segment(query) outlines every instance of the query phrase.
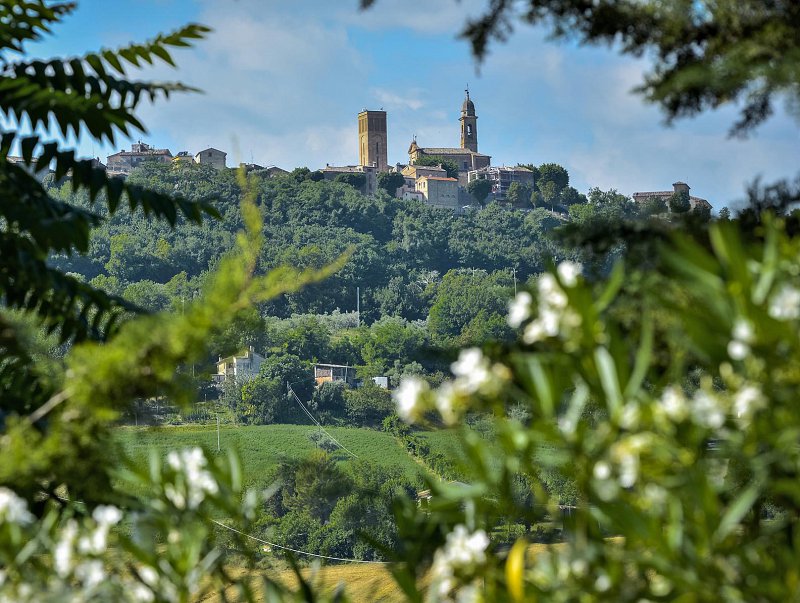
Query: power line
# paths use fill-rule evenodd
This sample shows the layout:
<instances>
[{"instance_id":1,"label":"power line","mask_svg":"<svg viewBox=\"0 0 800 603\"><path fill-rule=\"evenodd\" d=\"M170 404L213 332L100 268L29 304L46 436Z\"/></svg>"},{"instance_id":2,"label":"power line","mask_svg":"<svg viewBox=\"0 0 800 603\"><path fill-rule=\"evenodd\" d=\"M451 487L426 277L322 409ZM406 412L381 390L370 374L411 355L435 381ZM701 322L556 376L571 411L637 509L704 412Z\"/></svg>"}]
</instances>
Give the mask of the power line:
<instances>
[{"instance_id":1,"label":"power line","mask_svg":"<svg viewBox=\"0 0 800 603\"><path fill-rule=\"evenodd\" d=\"M295 553L324 559L356 563L383 564L388 564L389 562L343 558L312 553L284 546L264 540L255 536L247 534L237 529L216 520L210 520L217 525L224 528L237 533L243 536L275 548L289 551Z\"/></svg>"},{"instance_id":2,"label":"power line","mask_svg":"<svg viewBox=\"0 0 800 603\"><path fill-rule=\"evenodd\" d=\"M315 557L331 560L355 563L388 564L389 562L343 558L317 554L288 547L267 541L252 535L243 532L237 529L227 525L217 520L211 519L211 522L219 526L239 534L247 538L254 540L272 547L288 551L299 554ZM53 494L54 497L65 502L69 502L75 504L85 505L84 501L76 501L61 496L57 494Z\"/></svg>"},{"instance_id":3,"label":"power line","mask_svg":"<svg viewBox=\"0 0 800 603\"><path fill-rule=\"evenodd\" d=\"M343 445L337 440L322 426L305 406L291 387L291 384L287 384L288 390L292 397L310 419L337 445L355 458L359 458L358 456Z\"/></svg>"}]
</instances>

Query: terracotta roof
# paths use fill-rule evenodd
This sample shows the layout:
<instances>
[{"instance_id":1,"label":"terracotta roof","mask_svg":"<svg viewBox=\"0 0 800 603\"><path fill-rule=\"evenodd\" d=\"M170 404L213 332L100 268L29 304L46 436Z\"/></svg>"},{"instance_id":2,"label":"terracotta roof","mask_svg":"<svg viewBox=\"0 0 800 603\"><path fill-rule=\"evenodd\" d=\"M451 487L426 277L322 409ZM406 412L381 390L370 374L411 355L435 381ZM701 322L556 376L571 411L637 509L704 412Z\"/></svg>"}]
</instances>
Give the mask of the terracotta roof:
<instances>
[{"instance_id":1,"label":"terracotta roof","mask_svg":"<svg viewBox=\"0 0 800 603\"><path fill-rule=\"evenodd\" d=\"M444 177L426 176L422 176L418 179L434 180L439 181L448 181L457 182L458 180L454 178Z\"/></svg>"}]
</instances>

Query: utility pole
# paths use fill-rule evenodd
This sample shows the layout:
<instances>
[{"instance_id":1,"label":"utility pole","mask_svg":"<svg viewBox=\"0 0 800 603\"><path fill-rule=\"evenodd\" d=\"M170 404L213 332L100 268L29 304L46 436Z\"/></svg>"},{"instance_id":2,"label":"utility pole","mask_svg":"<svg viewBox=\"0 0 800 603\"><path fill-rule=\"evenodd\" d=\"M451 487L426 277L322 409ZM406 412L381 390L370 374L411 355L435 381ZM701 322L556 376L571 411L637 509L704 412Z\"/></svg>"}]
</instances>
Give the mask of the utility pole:
<instances>
[{"instance_id":1,"label":"utility pole","mask_svg":"<svg viewBox=\"0 0 800 603\"><path fill-rule=\"evenodd\" d=\"M357 286L357 305L356 309L357 319L357 327L360 327L360 287Z\"/></svg>"},{"instance_id":2,"label":"utility pole","mask_svg":"<svg viewBox=\"0 0 800 603\"><path fill-rule=\"evenodd\" d=\"M220 452L220 420L218 412L217 413L217 452Z\"/></svg>"},{"instance_id":3,"label":"utility pole","mask_svg":"<svg viewBox=\"0 0 800 603\"><path fill-rule=\"evenodd\" d=\"M517 285L516 270L516 266L513 266L512 269L513 278L514 282L514 294L516 298L517 292Z\"/></svg>"}]
</instances>

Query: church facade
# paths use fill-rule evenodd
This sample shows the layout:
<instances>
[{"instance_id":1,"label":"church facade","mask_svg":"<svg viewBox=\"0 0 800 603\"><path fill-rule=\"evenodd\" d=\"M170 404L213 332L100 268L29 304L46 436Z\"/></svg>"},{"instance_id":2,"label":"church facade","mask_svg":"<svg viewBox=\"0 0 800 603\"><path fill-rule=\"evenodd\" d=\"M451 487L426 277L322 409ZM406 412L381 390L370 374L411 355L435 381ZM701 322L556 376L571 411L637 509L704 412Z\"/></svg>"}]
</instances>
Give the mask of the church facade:
<instances>
[{"instance_id":1,"label":"church facade","mask_svg":"<svg viewBox=\"0 0 800 603\"><path fill-rule=\"evenodd\" d=\"M454 162L459 169L458 180L460 186L466 186L469 172L487 167L491 164L491 156L483 154L478 152L477 117L474 104L470 97L467 89L465 99L462 105L460 121L461 129L461 146L457 148L435 147L420 147L415 138L408 149L409 163L413 165L420 157L427 156L441 157Z\"/></svg>"}]
</instances>

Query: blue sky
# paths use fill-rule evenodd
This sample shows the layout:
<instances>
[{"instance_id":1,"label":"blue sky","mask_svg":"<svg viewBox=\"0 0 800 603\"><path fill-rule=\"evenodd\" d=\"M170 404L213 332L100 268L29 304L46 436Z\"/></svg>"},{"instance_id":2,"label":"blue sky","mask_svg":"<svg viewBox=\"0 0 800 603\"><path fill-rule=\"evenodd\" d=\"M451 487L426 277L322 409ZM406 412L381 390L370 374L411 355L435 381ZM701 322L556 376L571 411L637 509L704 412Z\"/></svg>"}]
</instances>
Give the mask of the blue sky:
<instances>
[{"instance_id":1,"label":"blue sky","mask_svg":"<svg viewBox=\"0 0 800 603\"><path fill-rule=\"evenodd\" d=\"M584 192L592 185L629 194L643 190L667 190L676 179L690 183L693 194L709 199L718 209L743 197L744 184L758 174L769 180L795 175L800 155L800 126L782 110L747 140L726 138L736 113L727 109L665 127L660 112L629 91L640 82L647 62L620 56L608 49L547 41L543 31L521 26L507 44L495 45L479 71L465 42L455 38L466 17L487 4L487 0L380 0L373 9L362 14L352 0L80 0L78 11L49 38L29 49L36 56L73 54L140 41L188 22L206 23L215 31L194 49L175 53L179 69L160 66L132 75L137 78L180 80L205 91L142 106L141 115L150 132L138 138L161 148L196 151L211 145L228 152L228 165L251 160L263 165L322 167L329 164L357 163L356 114L363 108L383 108L388 111L389 162L407 162L407 147L414 134L422 146L459 146L459 111L466 84L477 107L480 151L492 155L493 164L558 162L568 168L573 186ZM80 152L102 156L131 144L121 138L114 149L79 140Z\"/></svg>"}]
</instances>

